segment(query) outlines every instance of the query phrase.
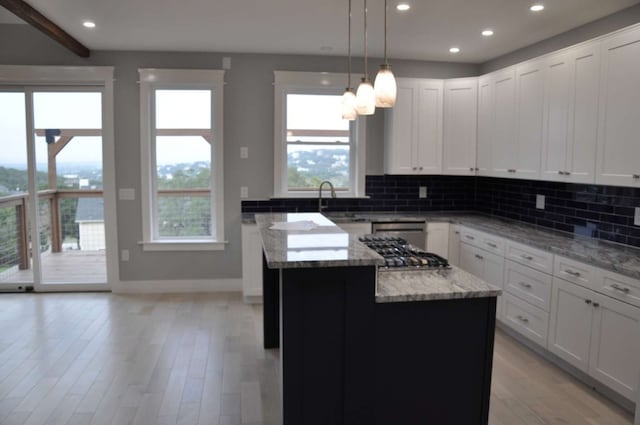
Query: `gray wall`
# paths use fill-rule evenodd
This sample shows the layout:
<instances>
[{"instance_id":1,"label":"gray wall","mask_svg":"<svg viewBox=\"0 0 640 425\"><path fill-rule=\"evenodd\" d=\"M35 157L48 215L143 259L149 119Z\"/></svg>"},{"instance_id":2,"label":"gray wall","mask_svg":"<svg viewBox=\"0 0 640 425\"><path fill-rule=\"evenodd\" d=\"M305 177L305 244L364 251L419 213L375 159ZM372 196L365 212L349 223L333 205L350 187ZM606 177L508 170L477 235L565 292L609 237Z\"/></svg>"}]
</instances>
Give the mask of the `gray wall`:
<instances>
[{"instance_id":1,"label":"gray wall","mask_svg":"<svg viewBox=\"0 0 640 425\"><path fill-rule=\"evenodd\" d=\"M484 74L558 50L594 38L598 37L617 30L640 22L640 4L631 7L550 38L491 60L481 65L481 73Z\"/></svg>"},{"instance_id":2,"label":"gray wall","mask_svg":"<svg viewBox=\"0 0 640 425\"><path fill-rule=\"evenodd\" d=\"M77 57L27 25L0 25L0 64L25 65L90 65L115 67L115 137L116 183L118 188L136 188L137 201L117 202L119 249L130 249L130 262L120 264L120 280L190 279L241 278L240 215L239 186L248 186L250 199L265 199L273 194L273 70L344 72L346 67L344 58L326 56L303 56L205 53L127 52L97 51L87 59ZM232 68L226 74L224 116L225 235L229 243L224 252L143 252L138 243L142 238L140 192L140 165L138 68L207 68L220 69L223 55L232 57ZM478 75L478 65L409 61L392 61L396 76L435 78L452 78ZM383 174L383 118L381 112L367 119L367 174ZM249 158L243 161L239 158L239 146L249 146ZM374 59L369 61L374 71L380 61ZM362 69L361 61L355 61L354 70Z\"/></svg>"}]
</instances>

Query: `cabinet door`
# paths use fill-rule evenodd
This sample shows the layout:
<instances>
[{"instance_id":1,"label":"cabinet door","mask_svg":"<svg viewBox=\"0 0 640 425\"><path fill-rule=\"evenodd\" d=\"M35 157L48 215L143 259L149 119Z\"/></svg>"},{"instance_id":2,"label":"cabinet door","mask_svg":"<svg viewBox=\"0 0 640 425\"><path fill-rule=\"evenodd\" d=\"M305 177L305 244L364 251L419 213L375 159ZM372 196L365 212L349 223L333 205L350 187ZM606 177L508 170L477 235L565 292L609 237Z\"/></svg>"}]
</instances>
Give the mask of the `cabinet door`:
<instances>
[{"instance_id":1,"label":"cabinet door","mask_svg":"<svg viewBox=\"0 0 640 425\"><path fill-rule=\"evenodd\" d=\"M541 179L560 181L590 183L595 182L595 164L597 133L598 105L598 89L600 69L599 43L592 44L572 49L549 58L546 68L545 101L545 116L541 171Z\"/></svg>"},{"instance_id":2,"label":"cabinet door","mask_svg":"<svg viewBox=\"0 0 640 425\"><path fill-rule=\"evenodd\" d=\"M417 169L417 161L415 149L417 134L416 110L417 102L416 82L399 78L397 82L397 97L395 107L385 110L385 147L384 151L385 173L390 174L415 174Z\"/></svg>"},{"instance_id":3,"label":"cabinet door","mask_svg":"<svg viewBox=\"0 0 640 425\"><path fill-rule=\"evenodd\" d=\"M591 340L591 333L594 311L593 305L595 293L589 290L554 277L553 285L548 349L552 352L584 372L588 372L589 359Z\"/></svg>"},{"instance_id":4,"label":"cabinet door","mask_svg":"<svg viewBox=\"0 0 640 425\"><path fill-rule=\"evenodd\" d=\"M242 247L242 284L243 296L262 296L262 245L257 225L242 225L241 229Z\"/></svg>"},{"instance_id":5,"label":"cabinet door","mask_svg":"<svg viewBox=\"0 0 640 425\"><path fill-rule=\"evenodd\" d=\"M458 266L460 265L460 251L461 247L460 232L460 225L450 225L449 245L448 256L448 260L451 265Z\"/></svg>"},{"instance_id":6,"label":"cabinet door","mask_svg":"<svg viewBox=\"0 0 640 425\"><path fill-rule=\"evenodd\" d=\"M417 159L418 174L441 174L442 170L443 104L443 80L424 80L419 82L417 117L417 136L415 151L414 155Z\"/></svg>"},{"instance_id":7,"label":"cabinet door","mask_svg":"<svg viewBox=\"0 0 640 425\"><path fill-rule=\"evenodd\" d=\"M492 77L489 75L478 78L478 114L477 137L477 175L490 176L492 169L491 161L492 155L493 132L494 122L494 113L493 92Z\"/></svg>"},{"instance_id":8,"label":"cabinet door","mask_svg":"<svg viewBox=\"0 0 640 425\"><path fill-rule=\"evenodd\" d=\"M478 277L482 278L484 271L484 257L481 250L470 245L465 243L461 243L460 252L460 268Z\"/></svg>"},{"instance_id":9,"label":"cabinet door","mask_svg":"<svg viewBox=\"0 0 640 425\"><path fill-rule=\"evenodd\" d=\"M602 43L602 61L600 85L600 105L598 141L598 152L596 182L600 184L632 186L640 187L640 144L637 139L640 132L640 64L640 28L605 39Z\"/></svg>"},{"instance_id":10,"label":"cabinet door","mask_svg":"<svg viewBox=\"0 0 640 425\"><path fill-rule=\"evenodd\" d=\"M602 295L596 295L594 302L594 315L592 339L589 367L589 374L615 390L627 398L634 401L640 374L640 309Z\"/></svg>"},{"instance_id":11,"label":"cabinet door","mask_svg":"<svg viewBox=\"0 0 640 425\"><path fill-rule=\"evenodd\" d=\"M426 245L427 251L434 253L443 257L447 258L449 254L449 223L427 223L427 243Z\"/></svg>"},{"instance_id":12,"label":"cabinet door","mask_svg":"<svg viewBox=\"0 0 640 425\"><path fill-rule=\"evenodd\" d=\"M492 171L491 175L497 177L513 177L515 172L518 155L516 140L516 97L515 74L514 68L508 68L493 75L493 123L494 121L493 130L491 160Z\"/></svg>"},{"instance_id":13,"label":"cabinet door","mask_svg":"<svg viewBox=\"0 0 640 425\"><path fill-rule=\"evenodd\" d=\"M517 67L517 135L517 153L515 167L516 171L513 176L514 178L535 179L539 177L541 149L542 145L544 106L544 81L545 68L543 60L530 61Z\"/></svg>"},{"instance_id":14,"label":"cabinet door","mask_svg":"<svg viewBox=\"0 0 640 425\"><path fill-rule=\"evenodd\" d=\"M476 175L476 147L477 125L477 78L472 78L447 80L444 84L444 130L443 153L443 174L456 175Z\"/></svg>"}]
</instances>

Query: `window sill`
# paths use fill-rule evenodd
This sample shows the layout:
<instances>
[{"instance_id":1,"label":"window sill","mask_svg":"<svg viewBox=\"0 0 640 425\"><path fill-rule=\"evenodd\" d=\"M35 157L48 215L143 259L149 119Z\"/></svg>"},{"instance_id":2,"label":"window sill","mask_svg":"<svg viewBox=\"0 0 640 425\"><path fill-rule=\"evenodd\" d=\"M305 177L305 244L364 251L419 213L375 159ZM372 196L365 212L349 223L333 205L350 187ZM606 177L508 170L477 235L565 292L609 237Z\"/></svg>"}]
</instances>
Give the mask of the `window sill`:
<instances>
[{"instance_id":1,"label":"window sill","mask_svg":"<svg viewBox=\"0 0 640 425\"><path fill-rule=\"evenodd\" d=\"M208 240L204 241L200 240L182 240L180 241L174 240L168 241L153 241L139 242L139 244L143 246L143 251L222 251L228 243L228 241L214 241Z\"/></svg>"},{"instance_id":2,"label":"window sill","mask_svg":"<svg viewBox=\"0 0 640 425\"><path fill-rule=\"evenodd\" d=\"M318 199L318 195L317 191L315 192L304 192L298 193L277 195L273 195L269 200L288 199ZM357 195L339 194L338 192L336 198L331 198L329 192L323 190L323 195L322 197L323 201L329 199L370 199L370 196L358 196Z\"/></svg>"}]
</instances>

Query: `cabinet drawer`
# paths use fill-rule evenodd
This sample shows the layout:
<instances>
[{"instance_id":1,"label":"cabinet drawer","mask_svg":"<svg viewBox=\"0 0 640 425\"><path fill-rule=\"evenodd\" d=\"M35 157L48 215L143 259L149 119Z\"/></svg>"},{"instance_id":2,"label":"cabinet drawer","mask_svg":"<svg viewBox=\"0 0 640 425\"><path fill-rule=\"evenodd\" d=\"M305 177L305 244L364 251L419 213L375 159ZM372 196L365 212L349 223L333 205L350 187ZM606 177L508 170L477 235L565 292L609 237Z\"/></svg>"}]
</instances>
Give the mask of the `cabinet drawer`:
<instances>
[{"instance_id":1,"label":"cabinet drawer","mask_svg":"<svg viewBox=\"0 0 640 425\"><path fill-rule=\"evenodd\" d=\"M514 242L508 241L506 245L506 251L505 258L525 265L548 274L552 274L553 266L553 255L554 254Z\"/></svg>"},{"instance_id":2,"label":"cabinet drawer","mask_svg":"<svg viewBox=\"0 0 640 425\"><path fill-rule=\"evenodd\" d=\"M503 239L477 230L461 227L461 240L472 245L504 257L505 247L505 243Z\"/></svg>"},{"instance_id":3,"label":"cabinet drawer","mask_svg":"<svg viewBox=\"0 0 640 425\"><path fill-rule=\"evenodd\" d=\"M609 296L633 305L640 308L640 281L635 279L612 272L604 270L600 270L600 276L597 284L592 289Z\"/></svg>"},{"instance_id":4,"label":"cabinet drawer","mask_svg":"<svg viewBox=\"0 0 640 425\"><path fill-rule=\"evenodd\" d=\"M524 300L546 311L549 311L551 294L552 278L550 275L537 271L509 260L506 262L504 283L505 281L505 290L511 294Z\"/></svg>"},{"instance_id":5,"label":"cabinet drawer","mask_svg":"<svg viewBox=\"0 0 640 425\"><path fill-rule=\"evenodd\" d=\"M546 348L548 327L549 313L526 302L508 293L503 293L502 321L509 326L528 338Z\"/></svg>"},{"instance_id":6,"label":"cabinet drawer","mask_svg":"<svg viewBox=\"0 0 640 425\"><path fill-rule=\"evenodd\" d=\"M593 286L596 280L597 272L596 268L591 266L574 260L559 256L555 256L554 261L554 270L553 272L554 276L586 287L595 289Z\"/></svg>"}]
</instances>

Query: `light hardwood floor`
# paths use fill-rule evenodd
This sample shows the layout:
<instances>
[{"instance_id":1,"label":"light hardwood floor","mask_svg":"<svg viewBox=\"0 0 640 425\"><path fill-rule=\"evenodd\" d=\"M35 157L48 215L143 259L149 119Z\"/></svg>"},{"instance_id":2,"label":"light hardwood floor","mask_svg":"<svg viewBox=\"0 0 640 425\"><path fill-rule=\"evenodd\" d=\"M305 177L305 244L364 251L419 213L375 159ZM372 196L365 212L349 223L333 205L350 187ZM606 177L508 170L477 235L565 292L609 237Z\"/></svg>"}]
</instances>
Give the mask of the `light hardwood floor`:
<instances>
[{"instance_id":1,"label":"light hardwood floor","mask_svg":"<svg viewBox=\"0 0 640 425\"><path fill-rule=\"evenodd\" d=\"M278 350L262 350L261 306L244 305L239 294L132 295L92 294L0 294L0 424L81 424L225 425L247 424L275 425L279 423ZM491 409L491 425L571 424L606 425L631 424L633 418L572 378L498 331L496 341Z\"/></svg>"}]
</instances>

